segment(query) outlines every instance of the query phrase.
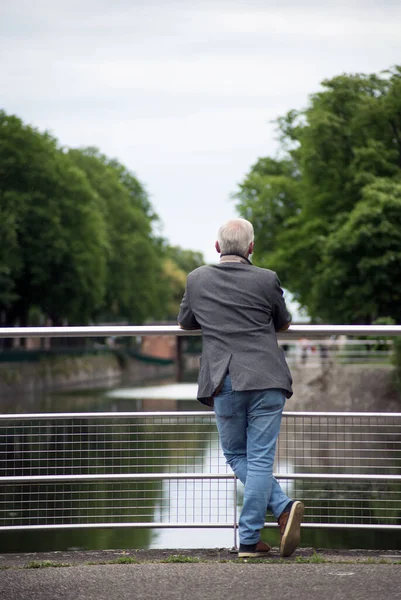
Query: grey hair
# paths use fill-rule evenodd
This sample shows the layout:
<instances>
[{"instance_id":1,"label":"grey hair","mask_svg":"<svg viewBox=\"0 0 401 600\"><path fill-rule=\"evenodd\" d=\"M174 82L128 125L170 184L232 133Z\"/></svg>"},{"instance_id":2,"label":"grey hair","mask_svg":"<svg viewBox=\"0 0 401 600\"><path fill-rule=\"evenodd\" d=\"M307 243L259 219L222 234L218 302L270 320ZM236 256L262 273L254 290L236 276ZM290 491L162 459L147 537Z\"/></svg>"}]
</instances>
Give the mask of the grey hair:
<instances>
[{"instance_id":1,"label":"grey hair","mask_svg":"<svg viewBox=\"0 0 401 600\"><path fill-rule=\"evenodd\" d=\"M254 230L252 224L248 221L239 217L238 219L229 220L218 229L218 240L221 254L239 254L243 256L248 256L249 245L254 241Z\"/></svg>"}]
</instances>

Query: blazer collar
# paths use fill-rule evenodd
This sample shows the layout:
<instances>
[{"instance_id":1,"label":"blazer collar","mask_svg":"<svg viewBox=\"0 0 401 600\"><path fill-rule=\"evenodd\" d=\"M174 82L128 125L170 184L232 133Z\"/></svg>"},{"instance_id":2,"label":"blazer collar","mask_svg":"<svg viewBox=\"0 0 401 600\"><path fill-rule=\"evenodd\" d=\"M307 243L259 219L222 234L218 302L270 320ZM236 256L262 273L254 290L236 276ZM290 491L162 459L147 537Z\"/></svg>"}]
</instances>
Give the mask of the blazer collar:
<instances>
[{"instance_id":1,"label":"blazer collar","mask_svg":"<svg viewBox=\"0 0 401 600\"><path fill-rule=\"evenodd\" d=\"M236 262L247 264L252 264L250 260L247 258L241 255L235 253L231 253L229 254L221 254L220 257L220 264Z\"/></svg>"}]
</instances>

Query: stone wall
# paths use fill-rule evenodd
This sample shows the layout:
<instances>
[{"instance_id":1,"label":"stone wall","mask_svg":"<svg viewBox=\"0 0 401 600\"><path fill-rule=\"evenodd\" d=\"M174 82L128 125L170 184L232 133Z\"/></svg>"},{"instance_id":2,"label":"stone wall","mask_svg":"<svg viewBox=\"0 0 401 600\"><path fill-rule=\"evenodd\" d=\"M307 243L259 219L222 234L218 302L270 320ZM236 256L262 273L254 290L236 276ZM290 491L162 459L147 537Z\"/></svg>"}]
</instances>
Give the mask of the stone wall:
<instances>
[{"instance_id":1,"label":"stone wall","mask_svg":"<svg viewBox=\"0 0 401 600\"><path fill-rule=\"evenodd\" d=\"M176 364L157 364L127 357L122 364L114 353L106 354L75 357L57 356L30 363L0 363L0 409L15 396L35 394L44 390L107 387L124 384L140 385L145 383L167 381L176 381ZM401 395L394 384L394 370L392 366L346 365L295 365L291 367L294 383L294 395L286 404L286 410L325 411L344 411L401 412ZM195 378L198 365L198 357L191 356L191 366Z\"/></svg>"},{"instance_id":2,"label":"stone wall","mask_svg":"<svg viewBox=\"0 0 401 600\"><path fill-rule=\"evenodd\" d=\"M177 355L177 337L173 335L151 335L142 337L141 352L145 355L169 359L175 359Z\"/></svg>"},{"instance_id":3,"label":"stone wall","mask_svg":"<svg viewBox=\"0 0 401 600\"><path fill-rule=\"evenodd\" d=\"M341 365L331 364L323 366L305 366L297 365L292 367L294 396L286 403L286 410L324 411L342 411L401 412L401 396L394 383L394 368L388 365L379 366L375 365Z\"/></svg>"},{"instance_id":4,"label":"stone wall","mask_svg":"<svg viewBox=\"0 0 401 600\"><path fill-rule=\"evenodd\" d=\"M134 384L138 384L165 379L175 380L176 364L155 364L130 357L126 357L122 363L114 353L108 353L99 355L69 356L57 355L44 358L35 362L8 362L0 363L0 399L8 399L14 395L29 394L40 392L45 390L108 387L120 384L124 381Z\"/></svg>"}]
</instances>

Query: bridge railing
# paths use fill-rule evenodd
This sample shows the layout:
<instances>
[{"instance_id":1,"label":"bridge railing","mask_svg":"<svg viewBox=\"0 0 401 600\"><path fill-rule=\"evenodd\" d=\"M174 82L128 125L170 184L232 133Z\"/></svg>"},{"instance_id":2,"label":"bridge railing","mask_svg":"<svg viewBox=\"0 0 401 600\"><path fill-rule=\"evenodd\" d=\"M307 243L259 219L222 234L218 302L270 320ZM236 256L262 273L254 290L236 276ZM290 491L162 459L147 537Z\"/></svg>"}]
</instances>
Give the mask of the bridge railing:
<instances>
[{"instance_id":1,"label":"bridge railing","mask_svg":"<svg viewBox=\"0 0 401 600\"><path fill-rule=\"evenodd\" d=\"M133 413L72 413L0 415L0 530L106 527L223 527L236 529L238 500L242 487L227 467L221 452L213 413L208 411ZM285 412L278 444L275 473L289 496L303 499L307 507L304 527L401 529L401 413L319 413ZM271 514L265 526L277 526Z\"/></svg>"},{"instance_id":2,"label":"bridge railing","mask_svg":"<svg viewBox=\"0 0 401 600\"><path fill-rule=\"evenodd\" d=\"M0 327L0 338L18 338L37 337L41 338L80 337L136 336L153 335L174 335L178 336L201 335L200 330L184 330L177 326L169 325L129 326L102 325L100 326L77 326L55 327ZM318 338L335 335L360 336L401 336L401 325L307 325L291 325L289 330L278 335L284 339L294 339L307 335Z\"/></svg>"},{"instance_id":3,"label":"bridge railing","mask_svg":"<svg viewBox=\"0 0 401 600\"><path fill-rule=\"evenodd\" d=\"M123 527L200 527L233 528L235 542L241 486L227 467L221 453L213 412L207 411L176 412L0 414L0 530ZM401 529L401 413L285 412L277 450L275 473L289 496L304 499L306 507L305 527ZM77 335L99 336L116 335L189 334L174 327L107 327L84 328L14 328L5 332L8 337L43 337ZM337 334L360 335L401 335L401 327L293 326L288 335L308 334L315 337ZM277 526L271 515L266 522L266 527Z\"/></svg>"}]
</instances>

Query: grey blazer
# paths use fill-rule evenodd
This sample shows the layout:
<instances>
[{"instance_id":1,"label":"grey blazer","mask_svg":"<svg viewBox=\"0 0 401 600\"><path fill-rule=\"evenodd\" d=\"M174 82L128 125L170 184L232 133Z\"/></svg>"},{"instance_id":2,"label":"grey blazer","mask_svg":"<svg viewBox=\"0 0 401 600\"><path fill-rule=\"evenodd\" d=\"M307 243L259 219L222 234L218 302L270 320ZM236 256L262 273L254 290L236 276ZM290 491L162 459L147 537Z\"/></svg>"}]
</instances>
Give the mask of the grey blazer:
<instances>
[{"instance_id":1,"label":"grey blazer","mask_svg":"<svg viewBox=\"0 0 401 600\"><path fill-rule=\"evenodd\" d=\"M240 262L227 262L212 266L201 266L188 275L186 289L181 303L178 321L182 328L190 330L202 328L202 352L198 382L198 399L203 403L213 407L213 398L221 385L225 376L229 371L234 391L282 388L289 398L292 394L292 378L282 350L278 345L276 332L290 322L291 317L286 307L279 280L275 272Z\"/></svg>"}]
</instances>

